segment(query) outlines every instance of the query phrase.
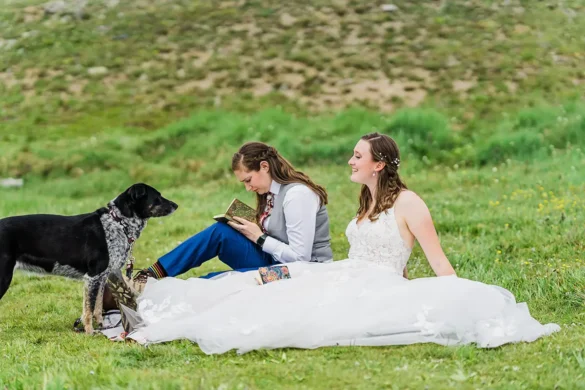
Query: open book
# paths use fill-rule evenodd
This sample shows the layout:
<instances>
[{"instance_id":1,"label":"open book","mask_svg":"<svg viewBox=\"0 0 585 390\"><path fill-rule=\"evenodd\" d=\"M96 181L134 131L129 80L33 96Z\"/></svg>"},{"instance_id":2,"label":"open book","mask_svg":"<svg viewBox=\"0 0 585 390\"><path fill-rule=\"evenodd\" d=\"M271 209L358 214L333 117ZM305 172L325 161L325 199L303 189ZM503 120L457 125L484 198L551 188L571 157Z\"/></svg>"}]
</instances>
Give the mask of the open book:
<instances>
[{"instance_id":1,"label":"open book","mask_svg":"<svg viewBox=\"0 0 585 390\"><path fill-rule=\"evenodd\" d=\"M247 220L254 223L257 223L256 214L256 210L244 203L237 199L233 199L228 208L224 214L217 215L213 217L216 221L221 222L226 222L230 221L237 222L233 218L233 216L239 217Z\"/></svg>"}]
</instances>

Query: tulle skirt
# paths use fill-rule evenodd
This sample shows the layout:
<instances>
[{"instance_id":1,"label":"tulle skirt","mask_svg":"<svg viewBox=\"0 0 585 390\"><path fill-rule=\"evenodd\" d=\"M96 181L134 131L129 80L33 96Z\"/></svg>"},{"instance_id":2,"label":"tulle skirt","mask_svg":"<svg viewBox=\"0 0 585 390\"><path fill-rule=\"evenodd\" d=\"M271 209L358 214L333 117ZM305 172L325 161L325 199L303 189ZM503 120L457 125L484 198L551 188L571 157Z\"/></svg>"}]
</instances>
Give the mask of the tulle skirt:
<instances>
[{"instance_id":1,"label":"tulle skirt","mask_svg":"<svg viewBox=\"0 0 585 390\"><path fill-rule=\"evenodd\" d=\"M129 337L143 344L157 343L180 339L193 340L206 354L220 354L234 349L241 353L264 348L268 349L288 347L310 349L327 346L368 346L401 345L417 343L435 343L443 345L458 345L474 343L479 347L494 347L513 342L530 342L559 330L556 324L543 325L531 317L526 303L516 303L514 295L504 288L452 276L406 280L393 269L354 260L343 260L328 264L300 263L288 264L292 278L258 286L255 278L257 272L231 272L209 280L196 278L186 280L167 278L157 281L150 279L139 301L139 314L143 322Z\"/></svg>"}]
</instances>

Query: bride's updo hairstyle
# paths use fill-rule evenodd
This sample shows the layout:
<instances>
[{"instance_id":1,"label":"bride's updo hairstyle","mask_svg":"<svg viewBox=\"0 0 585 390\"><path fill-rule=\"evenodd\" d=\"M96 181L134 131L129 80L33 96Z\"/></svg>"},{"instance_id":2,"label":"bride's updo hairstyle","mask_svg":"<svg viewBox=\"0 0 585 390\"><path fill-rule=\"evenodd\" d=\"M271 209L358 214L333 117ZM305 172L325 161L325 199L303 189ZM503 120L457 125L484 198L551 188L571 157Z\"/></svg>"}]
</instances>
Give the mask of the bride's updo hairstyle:
<instances>
[{"instance_id":1,"label":"bride's updo hairstyle","mask_svg":"<svg viewBox=\"0 0 585 390\"><path fill-rule=\"evenodd\" d=\"M371 154L373 161L384 163L384 167L377 175L376 203L372 213L368 216L371 221L377 220L380 214L393 206L398 195L402 191L408 188L401 180L398 173L398 169L400 164L400 156L399 149L395 141L387 135L375 132L361 136L361 139L369 143ZM360 203L357 214L358 220L361 220L366 214L370 208L372 201L371 193L366 185L362 185L359 201Z\"/></svg>"},{"instance_id":2,"label":"bride's updo hairstyle","mask_svg":"<svg viewBox=\"0 0 585 390\"><path fill-rule=\"evenodd\" d=\"M269 165L269 170L272 180L284 185L294 183L301 183L305 185L315 192L320 198L321 205L326 205L328 202L328 197L326 191L323 187L316 184L304 173L295 169L291 163L286 159L273 147L261 142L248 142L241 146L239 150L233 155L232 162L232 172L244 168L248 171L259 171L261 162L266 161ZM267 194L257 194L257 218L259 218L265 208L267 200Z\"/></svg>"}]
</instances>

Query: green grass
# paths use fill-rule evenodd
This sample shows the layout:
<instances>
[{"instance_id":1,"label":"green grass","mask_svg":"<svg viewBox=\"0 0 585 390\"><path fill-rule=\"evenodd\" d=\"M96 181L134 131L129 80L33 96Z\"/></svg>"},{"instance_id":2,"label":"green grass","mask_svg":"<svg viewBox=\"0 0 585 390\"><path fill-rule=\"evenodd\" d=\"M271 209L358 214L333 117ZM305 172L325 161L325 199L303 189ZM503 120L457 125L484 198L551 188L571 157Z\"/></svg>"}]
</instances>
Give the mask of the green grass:
<instances>
[{"instance_id":1,"label":"green grass","mask_svg":"<svg viewBox=\"0 0 585 390\"><path fill-rule=\"evenodd\" d=\"M384 115L370 110L355 109L309 117L293 115L279 108L267 109L251 114L214 110L199 111L181 120L151 131L133 127L116 126L80 131L64 126L53 126L45 133L35 133L0 131L0 175L26 177L30 179L51 179L65 177L99 177L105 172L127 175L135 181L146 180L156 176L159 185L171 185L187 180L208 180L231 175L227 162L241 143L251 139L270 142L296 164L344 163L360 135L373 131L381 131L393 137L400 144L402 159L416 161L423 166L442 165L469 167L499 164L508 160L527 161L547 158L562 150L585 149L585 105L578 101L558 106L541 106L525 110L483 127L464 132L455 131L444 114L431 109L403 109L392 115Z\"/></svg>"},{"instance_id":2,"label":"green grass","mask_svg":"<svg viewBox=\"0 0 585 390\"><path fill-rule=\"evenodd\" d=\"M211 224L212 218L235 196L253 203L229 170L231 155L244 140L267 140L329 191L332 241L336 260L348 256L344 229L357 208L358 187L349 182L346 162L359 135L377 130L396 138L402 151L401 172L409 187L421 195L431 209L444 249L460 276L509 288L540 322L559 322L562 332L535 342L482 351L472 346L449 348L429 344L398 347L260 351L242 355L205 356L196 345L183 341L146 348L73 333L69 327L81 312L81 282L18 273L7 295L0 302L0 389L60 388L335 388L585 388L585 292L585 202L582 170L585 165L585 106L583 102L583 2L574 0L560 2L452 0L436 2L395 1L397 12L382 12L378 4L352 0L282 1L134 1L107 8L104 1L90 1L81 20L68 15L47 16L37 12L45 0L8 0L0 8L0 177L24 177L23 189L0 189L0 217L30 213L74 214L96 210L134 182L147 181L182 206L171 218L152 220L134 249L139 267L146 266L191 235ZM418 245L408 263L411 278L433 275ZM182 277L190 277L225 268L216 259ZM89 75L90 67L108 67L105 75Z\"/></svg>"},{"instance_id":3,"label":"green grass","mask_svg":"<svg viewBox=\"0 0 585 390\"><path fill-rule=\"evenodd\" d=\"M262 351L239 356L232 352L221 356L206 356L192 343L176 342L146 348L73 333L70 328L81 307L81 283L56 277L40 277L17 273L11 289L0 304L0 384L10 388L268 388L281 387L322 388L447 388L453 386L503 388L577 388L582 386L585 353L583 303L585 202L582 196L585 187L577 167L585 163L583 150L569 150L533 163L511 161L479 169L442 166L425 168L415 160L406 160L401 168L407 184L424 198L431 209L444 249L460 276L503 286L513 291L519 301L528 302L532 315L542 322L556 322L562 325L562 332L530 344L509 345L493 350L479 350L472 346L450 348L431 345L372 348L330 348L311 351L290 350ZM151 221L135 248L139 266L146 266L178 243L211 223L210 217L224 206L235 195L250 203L254 199L230 176L209 180L168 183L161 188L163 194L180 203L179 211L169 218ZM71 214L89 211L101 206L133 180L123 170L97 172L75 178L65 176L46 181L34 178L20 190L2 190L1 215L42 212ZM346 258L348 246L344 234L345 227L356 210L358 187L348 180L348 168L341 163L305 166L307 172L329 190L333 245L336 259ZM410 277L433 275L418 245L409 262ZM215 260L183 277L196 276L225 267ZM164 183L165 179L154 175L151 181Z\"/></svg>"}]
</instances>

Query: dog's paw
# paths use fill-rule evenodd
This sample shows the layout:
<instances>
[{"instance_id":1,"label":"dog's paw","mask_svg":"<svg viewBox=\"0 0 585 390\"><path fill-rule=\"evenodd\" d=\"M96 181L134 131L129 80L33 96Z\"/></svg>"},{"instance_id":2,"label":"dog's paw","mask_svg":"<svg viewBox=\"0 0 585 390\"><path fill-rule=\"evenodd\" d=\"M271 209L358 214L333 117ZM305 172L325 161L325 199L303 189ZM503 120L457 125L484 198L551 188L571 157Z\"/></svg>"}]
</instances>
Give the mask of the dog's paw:
<instances>
[{"instance_id":1,"label":"dog's paw","mask_svg":"<svg viewBox=\"0 0 585 390\"><path fill-rule=\"evenodd\" d=\"M84 332L84 327L82 326L82 322L81 317L79 318L77 318L73 325L73 331L80 333Z\"/></svg>"}]
</instances>

